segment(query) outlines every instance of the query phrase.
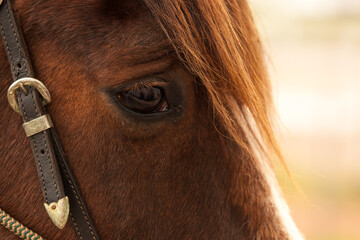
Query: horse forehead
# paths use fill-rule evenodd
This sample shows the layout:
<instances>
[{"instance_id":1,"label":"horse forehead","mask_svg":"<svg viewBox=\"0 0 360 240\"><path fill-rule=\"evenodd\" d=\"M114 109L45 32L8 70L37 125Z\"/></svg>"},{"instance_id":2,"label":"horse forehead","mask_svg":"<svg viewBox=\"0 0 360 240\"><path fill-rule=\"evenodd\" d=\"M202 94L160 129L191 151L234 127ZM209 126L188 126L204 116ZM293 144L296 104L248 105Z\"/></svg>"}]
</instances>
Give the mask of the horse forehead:
<instances>
[{"instance_id":1,"label":"horse forehead","mask_svg":"<svg viewBox=\"0 0 360 240\"><path fill-rule=\"evenodd\" d=\"M152 55L160 49L169 48L169 44L165 36L159 26L146 8L136 0L129 1L93 0L72 1L40 1L24 10L23 24L30 34L36 35L35 39L39 40L44 39L48 42L54 42L60 48L79 57L80 56L89 57L90 51L92 56L110 54L115 58L131 61L134 58L136 62L139 57L146 57L146 55Z\"/></svg>"}]
</instances>

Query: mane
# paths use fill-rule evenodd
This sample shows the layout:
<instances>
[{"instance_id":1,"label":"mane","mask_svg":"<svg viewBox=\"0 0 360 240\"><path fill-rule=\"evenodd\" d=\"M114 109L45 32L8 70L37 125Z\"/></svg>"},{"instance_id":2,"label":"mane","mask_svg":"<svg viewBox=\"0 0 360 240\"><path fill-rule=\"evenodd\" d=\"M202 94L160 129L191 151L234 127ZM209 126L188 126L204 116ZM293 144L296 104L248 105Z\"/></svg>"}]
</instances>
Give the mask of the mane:
<instances>
[{"instance_id":1,"label":"mane","mask_svg":"<svg viewBox=\"0 0 360 240\"><path fill-rule=\"evenodd\" d=\"M46 84L58 100L52 104L50 111L59 114L54 117L67 154L72 168L81 186L82 193L98 227L99 233L105 236L115 236L119 233L130 238L145 236L161 236L165 229L169 236L224 236L242 237L248 239L302 239L277 188L278 184L270 165L271 160L282 158L274 133L272 120L273 110L271 87L263 57L263 48L246 0L141 0L150 11L162 30L156 25L147 11L131 1L74 1L64 12L58 11L63 5L38 0L36 6L30 3L19 9L19 16L40 78L47 79ZM188 104L182 122L175 119L171 125L170 120L152 131L150 125L140 124L124 115L113 105L109 110L109 104L103 95L81 94L77 91L64 91L81 86L80 91L95 90L94 85L103 86L117 85L124 74L130 80L141 73L133 65L141 57L142 64L141 75L150 67L159 67L157 62L146 64L159 56L169 55L175 51L180 62L196 77L194 78L178 64L169 70L169 75L182 73L176 83L185 77L182 91L192 91L182 100L196 102L199 106ZM37 181L34 166L27 158L30 153L24 137L14 130L18 123L14 122L3 129L6 137L4 167L5 196L1 198L1 205L7 207L9 212L21 217L24 223L34 222L31 217L36 216L38 229L49 224L43 212L36 212L41 203ZM19 177L11 173L18 171L14 164L8 164L13 158L23 164L26 171ZM127 85L129 91L138 88L157 86L162 83L146 81L145 85ZM153 142L153 134L164 126L172 127ZM46 227L50 236L59 236L64 234ZM0 71L9 75L8 66L3 64ZM14 183L20 187L26 187L25 194L14 187ZM56 82L64 80L63 88L56 88ZM162 42L157 48L150 46L152 42L158 43L157 38ZM116 191L106 191L106 186L114 186ZM80 100L82 105L73 104L73 99ZM18 144L17 151L12 151L14 143ZM117 231L107 231L108 225ZM146 162L141 156L150 155ZM163 41L163 32L169 41ZM109 127L103 128L106 119ZM108 77L116 74L115 80ZM210 122L205 113L210 113ZM1 53L5 60L4 48ZM146 145L139 141L145 139ZM193 90L193 78L196 86ZM119 161L124 158L131 161ZM169 42L173 49L168 49ZM125 70L118 72L125 65Z\"/></svg>"},{"instance_id":2,"label":"mane","mask_svg":"<svg viewBox=\"0 0 360 240\"><path fill-rule=\"evenodd\" d=\"M179 58L183 63L198 79L199 83L205 87L210 103L213 108L214 118L221 122L225 132L221 134L232 140L248 154L254 161L258 162L261 155L265 159L277 158L285 165L274 134L272 125L273 105L271 93L271 86L263 59L263 49L247 1L231 0L204 1L198 0L191 1L181 0L167 1L149 0L143 0L161 26L174 48Z\"/></svg>"},{"instance_id":3,"label":"mane","mask_svg":"<svg viewBox=\"0 0 360 240\"><path fill-rule=\"evenodd\" d=\"M260 183L267 189L274 214L278 216L281 231L287 232L290 239L303 239L291 217L288 207L281 194L271 164L273 160L280 160L291 180L290 175L275 137L273 123L274 111L271 86L264 61L264 51L249 7L246 0L218 0L214 1L192 0L176 0L172 1L158 0L143 0L161 27L173 46L180 60L197 78L198 84L204 86L209 103L212 108L214 127L218 121L221 127L217 128L218 132L237 145L242 151L242 159L249 159L254 169L258 169L264 182ZM244 209L253 207L244 203L246 197L235 193L233 199ZM248 191L243 188L250 188L245 177L238 183L236 191ZM258 220L258 224L265 220L263 215L259 209L259 215L250 217ZM257 207L263 206L258 196L250 196L251 201L258 202ZM257 232L256 237L261 239L269 235L264 232ZM255 174L249 169L243 168L241 174ZM256 232L254 223L245 223ZM268 221L276 221L272 219Z\"/></svg>"}]
</instances>

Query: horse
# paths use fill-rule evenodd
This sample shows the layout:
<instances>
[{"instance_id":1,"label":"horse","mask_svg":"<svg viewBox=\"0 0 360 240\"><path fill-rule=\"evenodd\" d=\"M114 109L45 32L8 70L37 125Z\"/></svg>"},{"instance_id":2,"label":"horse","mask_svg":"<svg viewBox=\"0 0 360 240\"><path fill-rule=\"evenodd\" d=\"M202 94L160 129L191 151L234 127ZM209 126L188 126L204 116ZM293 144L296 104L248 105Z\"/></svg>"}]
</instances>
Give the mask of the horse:
<instances>
[{"instance_id":1,"label":"horse","mask_svg":"<svg viewBox=\"0 0 360 240\"><path fill-rule=\"evenodd\" d=\"M274 134L271 85L267 75L263 49L247 0L120 0L74 0L70 1L14 0L13 6L18 18L36 75L49 89L53 101L48 107L69 162L96 228L101 239L303 239L291 217L271 167L271 159L283 159ZM7 86L11 85L11 73L4 46L0 42L0 159L0 206L24 224L47 239L76 239L75 232L69 223L61 231L52 224L42 205L42 197L30 146L21 126L21 119L8 105L6 97ZM12 233L0 227L0 239L18 239Z\"/></svg>"}]
</instances>

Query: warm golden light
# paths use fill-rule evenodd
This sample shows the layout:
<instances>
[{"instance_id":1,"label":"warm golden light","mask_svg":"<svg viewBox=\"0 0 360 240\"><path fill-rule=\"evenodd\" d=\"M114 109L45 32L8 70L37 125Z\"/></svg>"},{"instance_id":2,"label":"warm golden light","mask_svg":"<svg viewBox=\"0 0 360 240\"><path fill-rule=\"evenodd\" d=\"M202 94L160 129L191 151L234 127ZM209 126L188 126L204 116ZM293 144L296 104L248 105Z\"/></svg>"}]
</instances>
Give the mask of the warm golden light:
<instances>
[{"instance_id":1,"label":"warm golden light","mask_svg":"<svg viewBox=\"0 0 360 240\"><path fill-rule=\"evenodd\" d=\"M275 0L271 1L259 0L250 0L271 61L269 66L274 86L274 95L282 127L282 144L286 159L294 177L307 198L299 197L280 169L278 174L296 222L307 239L345 240L360 239L360 71L360 0Z\"/></svg>"}]
</instances>

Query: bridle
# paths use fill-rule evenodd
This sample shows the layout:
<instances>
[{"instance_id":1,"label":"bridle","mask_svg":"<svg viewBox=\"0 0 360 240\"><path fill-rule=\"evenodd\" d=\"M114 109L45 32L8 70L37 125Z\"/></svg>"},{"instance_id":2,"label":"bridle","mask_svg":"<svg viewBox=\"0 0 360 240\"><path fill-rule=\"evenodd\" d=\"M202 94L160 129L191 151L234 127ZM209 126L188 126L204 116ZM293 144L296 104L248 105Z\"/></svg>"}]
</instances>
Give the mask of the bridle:
<instances>
[{"instance_id":1,"label":"bridle","mask_svg":"<svg viewBox=\"0 0 360 240\"><path fill-rule=\"evenodd\" d=\"M74 228L79 239L91 239L95 240L99 238L93 223L83 200L79 189L67 162L65 155L49 114L46 111L45 105L51 102L50 93L43 83L35 78L31 63L23 36L11 6L10 0L0 0L0 27L3 44L5 48L13 79L14 81L9 88L7 97L10 105L15 111L21 115L24 121L23 127L31 145L39 178L43 195L45 208L50 218L57 227L61 229L66 225L69 214ZM16 228L18 222L8 215L0 208L0 223L20 237L24 239L42 239L41 237L37 238L21 231L21 227Z\"/></svg>"}]
</instances>

